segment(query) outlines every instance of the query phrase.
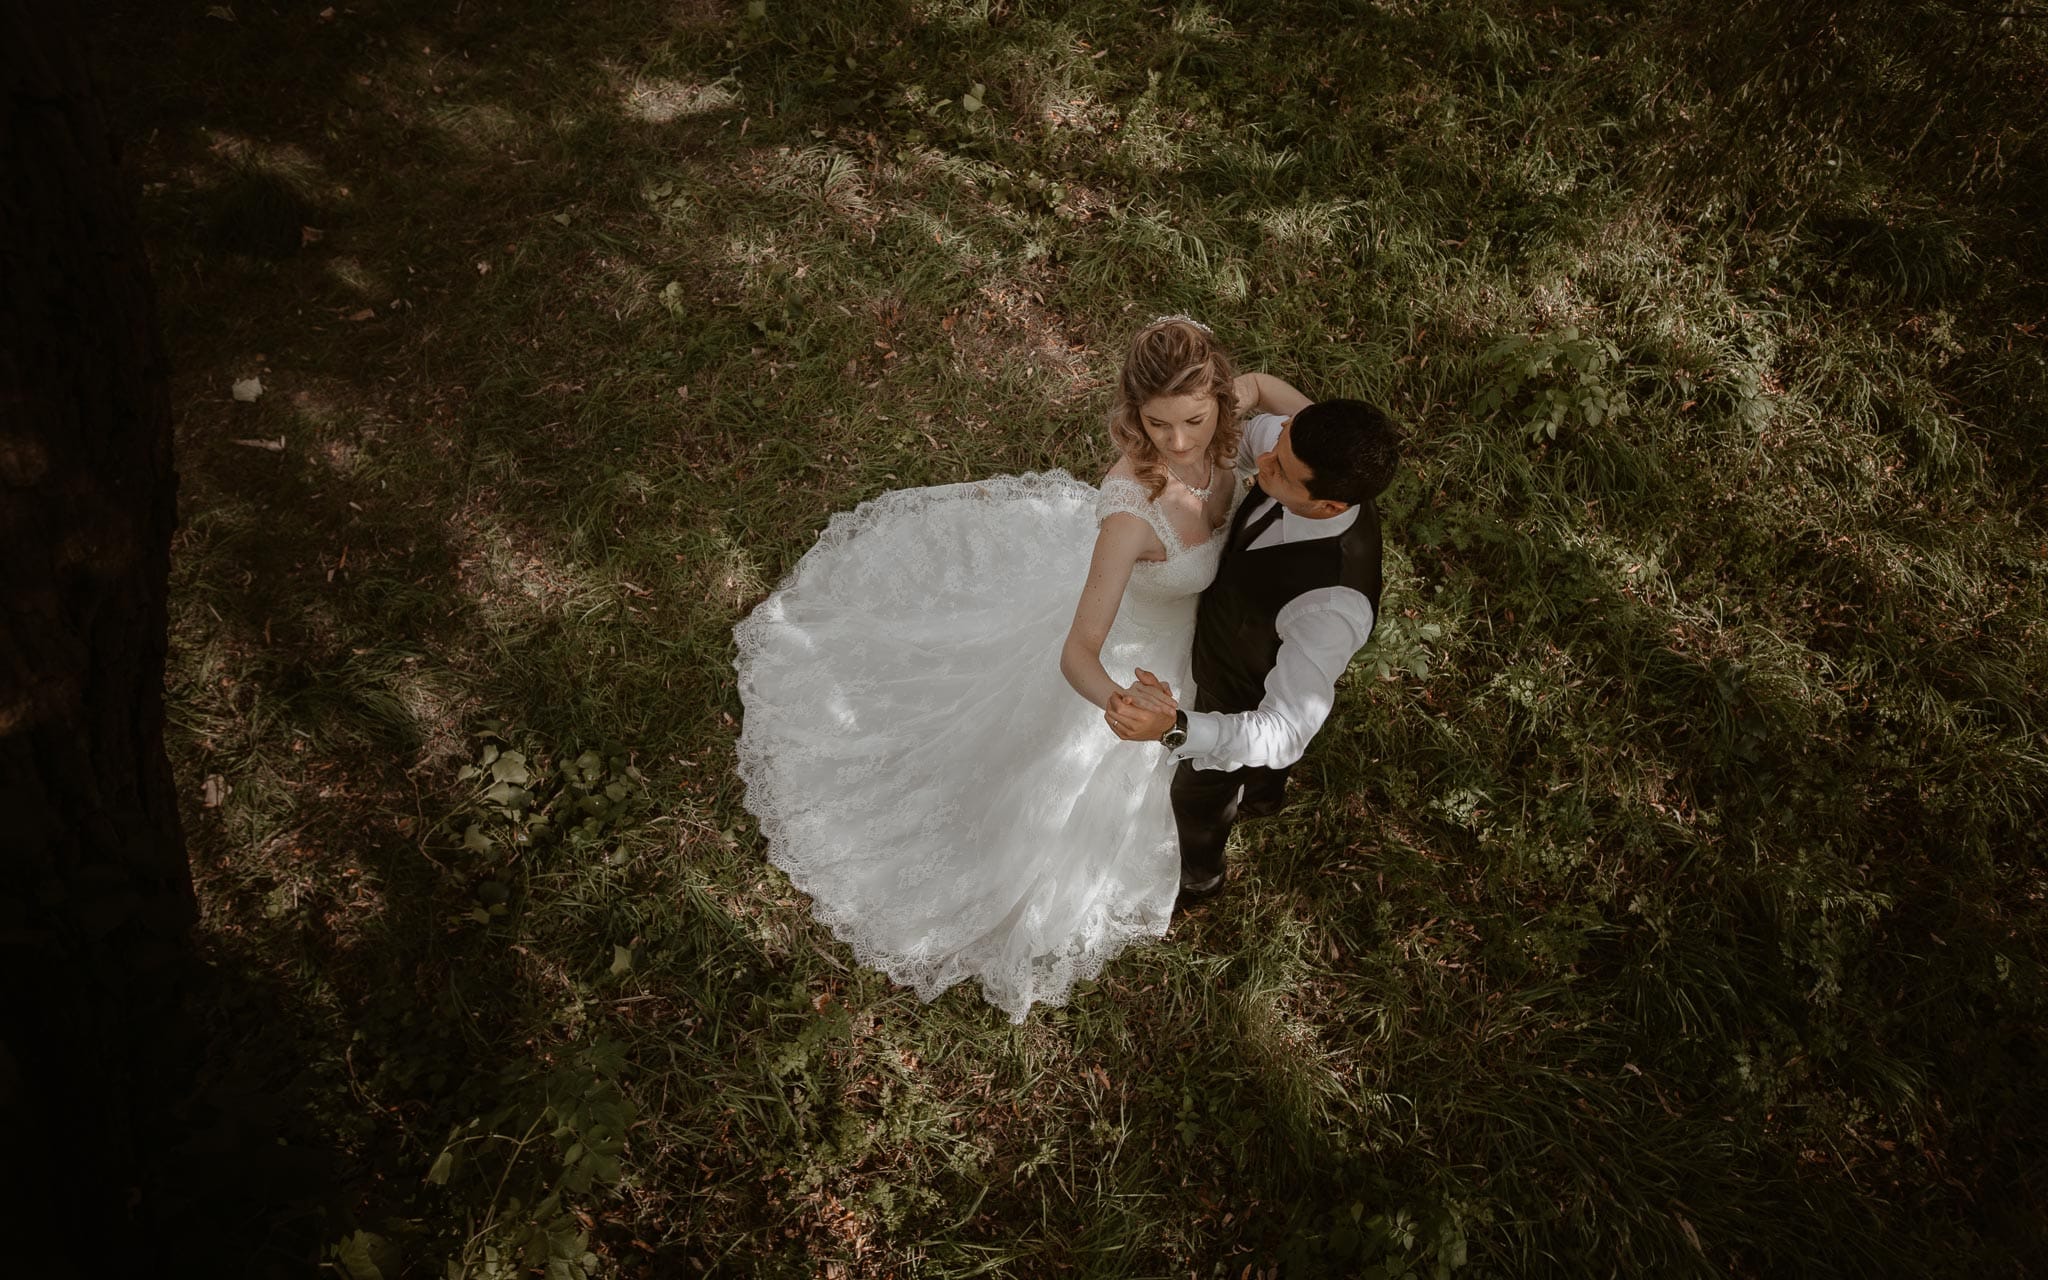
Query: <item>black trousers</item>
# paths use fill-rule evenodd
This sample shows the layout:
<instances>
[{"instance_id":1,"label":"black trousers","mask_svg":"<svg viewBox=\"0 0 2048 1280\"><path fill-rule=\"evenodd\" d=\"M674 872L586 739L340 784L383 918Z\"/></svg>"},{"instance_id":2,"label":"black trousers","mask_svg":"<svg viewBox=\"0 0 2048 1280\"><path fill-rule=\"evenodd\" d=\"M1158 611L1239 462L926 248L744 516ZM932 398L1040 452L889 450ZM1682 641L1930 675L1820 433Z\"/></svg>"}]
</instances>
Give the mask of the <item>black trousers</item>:
<instances>
[{"instance_id":1,"label":"black trousers","mask_svg":"<svg viewBox=\"0 0 2048 1280\"><path fill-rule=\"evenodd\" d=\"M1237 819L1241 803L1263 802L1260 808L1276 808L1288 775L1288 768L1247 767L1232 771L1196 769L1191 762L1181 761L1173 778L1170 792L1179 838L1183 883L1201 884L1224 871L1224 851L1231 830Z\"/></svg>"}]
</instances>

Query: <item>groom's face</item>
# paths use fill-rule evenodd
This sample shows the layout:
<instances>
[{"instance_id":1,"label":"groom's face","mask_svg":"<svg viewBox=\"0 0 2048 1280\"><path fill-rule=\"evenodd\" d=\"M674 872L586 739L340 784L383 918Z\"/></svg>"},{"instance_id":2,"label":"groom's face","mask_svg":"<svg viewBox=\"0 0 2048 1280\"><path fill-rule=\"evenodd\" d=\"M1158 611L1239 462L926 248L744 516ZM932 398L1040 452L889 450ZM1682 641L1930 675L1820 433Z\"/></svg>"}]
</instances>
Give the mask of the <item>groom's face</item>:
<instances>
[{"instance_id":1,"label":"groom's face","mask_svg":"<svg viewBox=\"0 0 2048 1280\"><path fill-rule=\"evenodd\" d=\"M1347 504L1314 498L1306 487L1314 474L1293 452L1291 441L1293 422L1291 416L1283 425L1273 449L1259 456L1256 461L1259 488L1291 512L1308 518L1323 519L1337 515L1348 509Z\"/></svg>"}]
</instances>

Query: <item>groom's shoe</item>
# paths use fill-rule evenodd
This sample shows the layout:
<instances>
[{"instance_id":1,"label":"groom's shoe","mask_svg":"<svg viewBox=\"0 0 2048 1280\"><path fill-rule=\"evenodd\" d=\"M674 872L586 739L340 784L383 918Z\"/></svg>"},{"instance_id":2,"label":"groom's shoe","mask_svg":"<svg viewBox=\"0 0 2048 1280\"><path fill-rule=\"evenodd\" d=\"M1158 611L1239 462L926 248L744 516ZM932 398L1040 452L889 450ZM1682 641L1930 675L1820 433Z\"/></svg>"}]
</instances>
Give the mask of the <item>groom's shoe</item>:
<instances>
[{"instance_id":1,"label":"groom's shoe","mask_svg":"<svg viewBox=\"0 0 2048 1280\"><path fill-rule=\"evenodd\" d=\"M1225 875L1220 872L1211 877L1201 880L1182 879L1176 901L1176 911L1186 910L1215 897L1222 892L1225 882Z\"/></svg>"}]
</instances>

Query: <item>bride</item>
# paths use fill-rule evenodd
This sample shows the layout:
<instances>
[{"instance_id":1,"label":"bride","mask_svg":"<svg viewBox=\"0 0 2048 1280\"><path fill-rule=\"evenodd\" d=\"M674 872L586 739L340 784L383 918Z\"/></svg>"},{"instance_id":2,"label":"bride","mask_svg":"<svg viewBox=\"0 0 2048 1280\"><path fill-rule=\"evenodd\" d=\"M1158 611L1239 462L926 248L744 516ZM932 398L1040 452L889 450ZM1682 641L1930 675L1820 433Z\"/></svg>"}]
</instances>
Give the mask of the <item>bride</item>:
<instances>
[{"instance_id":1,"label":"bride","mask_svg":"<svg viewBox=\"0 0 2048 1280\"><path fill-rule=\"evenodd\" d=\"M1174 763L1158 744L1120 741L1104 723L1112 698L1152 671L1191 706L1188 671L1197 596L1215 574L1237 491L1240 402L1262 400L1264 375L1238 377L1207 327L1178 315L1152 321L1133 337L1118 383L1109 432L1121 455L1097 490L1060 470L891 492L836 516L780 587L736 628L738 687L745 710L737 767L775 863L813 900L813 913L865 963L930 999L967 977L979 978L985 998L1020 1023L1033 1003L1057 1004L1133 940L1164 935L1179 887L1180 860L1168 791Z\"/></svg>"}]
</instances>

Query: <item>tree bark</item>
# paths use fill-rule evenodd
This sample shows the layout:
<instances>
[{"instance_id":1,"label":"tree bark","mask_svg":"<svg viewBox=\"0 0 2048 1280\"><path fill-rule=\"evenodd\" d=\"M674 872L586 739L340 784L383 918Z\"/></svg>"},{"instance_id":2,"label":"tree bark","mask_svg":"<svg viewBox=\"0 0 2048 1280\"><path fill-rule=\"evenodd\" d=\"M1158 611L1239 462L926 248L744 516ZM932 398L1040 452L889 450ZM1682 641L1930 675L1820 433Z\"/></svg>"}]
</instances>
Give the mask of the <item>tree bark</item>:
<instances>
[{"instance_id":1,"label":"tree bark","mask_svg":"<svg viewBox=\"0 0 2048 1280\"><path fill-rule=\"evenodd\" d=\"M176 513L167 368L130 192L90 72L76 10L67 0L0 0L0 976L0 1120L8 1175L22 1184L5 1208L34 1223L28 1233L8 1233L11 1265L25 1274L160 1274L168 1259L149 1259L148 1159L152 1137L180 1083L166 1056L191 976L194 897L163 739L169 543ZM27 1267L17 1249L44 1258Z\"/></svg>"}]
</instances>

